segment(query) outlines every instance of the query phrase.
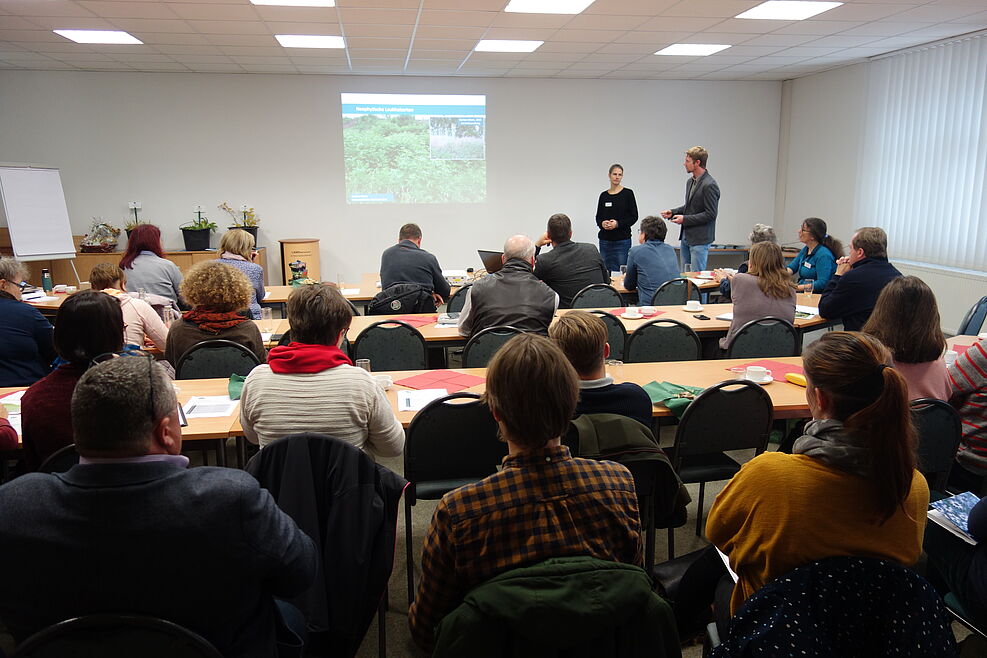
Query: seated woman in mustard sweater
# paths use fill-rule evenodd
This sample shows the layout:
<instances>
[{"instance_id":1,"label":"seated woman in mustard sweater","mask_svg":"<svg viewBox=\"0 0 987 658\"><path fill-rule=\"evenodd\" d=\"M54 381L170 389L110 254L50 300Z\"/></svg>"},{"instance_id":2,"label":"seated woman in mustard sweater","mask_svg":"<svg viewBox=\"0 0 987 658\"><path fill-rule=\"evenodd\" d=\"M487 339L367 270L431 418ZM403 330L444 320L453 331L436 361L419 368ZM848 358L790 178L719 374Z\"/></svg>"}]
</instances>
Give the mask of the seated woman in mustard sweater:
<instances>
[{"instance_id":1,"label":"seated woman in mustard sweater","mask_svg":"<svg viewBox=\"0 0 987 658\"><path fill-rule=\"evenodd\" d=\"M909 412L906 382L889 364L890 352L876 339L858 332L830 332L808 347L803 355L807 383L806 396L813 419L794 445L794 454L766 452L746 463L714 501L706 528L708 539L726 554L739 577L730 603L732 612L763 585L795 568L826 557L859 555L882 558L908 566L920 557L930 491L924 478L916 469L916 439Z\"/></svg>"}]
</instances>

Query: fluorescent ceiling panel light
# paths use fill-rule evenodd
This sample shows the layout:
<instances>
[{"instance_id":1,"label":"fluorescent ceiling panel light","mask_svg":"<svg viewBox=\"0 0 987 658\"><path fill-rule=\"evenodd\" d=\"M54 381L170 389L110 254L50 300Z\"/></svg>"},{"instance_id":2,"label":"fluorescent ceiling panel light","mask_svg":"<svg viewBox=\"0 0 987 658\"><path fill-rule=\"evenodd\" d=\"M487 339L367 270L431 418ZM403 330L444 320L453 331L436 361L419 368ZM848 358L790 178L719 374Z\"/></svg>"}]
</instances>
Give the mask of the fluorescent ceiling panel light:
<instances>
[{"instance_id":1,"label":"fluorescent ceiling panel light","mask_svg":"<svg viewBox=\"0 0 987 658\"><path fill-rule=\"evenodd\" d=\"M52 32L77 43L92 44L111 44L142 45L143 42L123 31L87 30L57 29Z\"/></svg>"},{"instance_id":2,"label":"fluorescent ceiling panel light","mask_svg":"<svg viewBox=\"0 0 987 658\"><path fill-rule=\"evenodd\" d=\"M558 14L579 14L589 6L595 0L511 0L504 10L508 12L529 13Z\"/></svg>"},{"instance_id":3,"label":"fluorescent ceiling panel light","mask_svg":"<svg viewBox=\"0 0 987 658\"><path fill-rule=\"evenodd\" d=\"M302 48L333 48L338 49L345 48L345 42L342 36L308 35L275 35L275 37L283 47Z\"/></svg>"},{"instance_id":4,"label":"fluorescent ceiling panel light","mask_svg":"<svg viewBox=\"0 0 987 658\"><path fill-rule=\"evenodd\" d=\"M527 53L532 52L542 45L545 41L513 40L494 40L485 39L479 41L473 50L480 52L514 52Z\"/></svg>"},{"instance_id":5,"label":"fluorescent ceiling panel light","mask_svg":"<svg viewBox=\"0 0 987 658\"><path fill-rule=\"evenodd\" d=\"M282 6L309 7L335 7L335 0L250 0L251 3L257 5Z\"/></svg>"},{"instance_id":6,"label":"fluorescent ceiling panel light","mask_svg":"<svg viewBox=\"0 0 987 658\"><path fill-rule=\"evenodd\" d=\"M695 56L708 56L731 47L730 45L716 44L686 44L673 44L653 54L658 55Z\"/></svg>"},{"instance_id":7,"label":"fluorescent ceiling panel light","mask_svg":"<svg viewBox=\"0 0 987 658\"><path fill-rule=\"evenodd\" d=\"M794 0L769 0L736 16L741 19L792 20L804 20L840 6L841 2Z\"/></svg>"}]
</instances>

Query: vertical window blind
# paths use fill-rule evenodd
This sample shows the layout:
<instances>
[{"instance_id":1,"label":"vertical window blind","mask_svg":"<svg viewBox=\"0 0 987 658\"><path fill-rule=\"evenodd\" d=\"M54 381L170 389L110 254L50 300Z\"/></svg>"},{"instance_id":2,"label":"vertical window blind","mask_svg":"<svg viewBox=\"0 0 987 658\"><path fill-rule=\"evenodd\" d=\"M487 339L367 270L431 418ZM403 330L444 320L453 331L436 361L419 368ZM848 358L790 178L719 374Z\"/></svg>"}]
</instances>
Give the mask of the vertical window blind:
<instances>
[{"instance_id":1,"label":"vertical window blind","mask_svg":"<svg viewBox=\"0 0 987 658\"><path fill-rule=\"evenodd\" d=\"M914 49L871 62L864 148L860 156L860 177L856 194L857 224L883 226L889 235L889 255L896 260L982 272L987 271L987 199L985 183L987 175L987 93L987 35L981 34Z\"/></svg>"}]
</instances>

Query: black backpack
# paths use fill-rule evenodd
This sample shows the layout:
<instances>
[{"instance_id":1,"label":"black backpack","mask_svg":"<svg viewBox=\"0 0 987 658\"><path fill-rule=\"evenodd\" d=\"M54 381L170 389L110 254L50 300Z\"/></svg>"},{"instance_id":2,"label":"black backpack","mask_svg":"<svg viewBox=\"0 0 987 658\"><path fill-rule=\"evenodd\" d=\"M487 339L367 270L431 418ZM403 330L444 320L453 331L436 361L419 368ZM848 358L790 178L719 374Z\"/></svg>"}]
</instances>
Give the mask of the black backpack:
<instances>
[{"instance_id":1,"label":"black backpack","mask_svg":"<svg viewBox=\"0 0 987 658\"><path fill-rule=\"evenodd\" d=\"M376 294L368 306L367 315L389 315L430 312L435 311L435 307L430 288L420 284L408 283L397 283Z\"/></svg>"}]
</instances>

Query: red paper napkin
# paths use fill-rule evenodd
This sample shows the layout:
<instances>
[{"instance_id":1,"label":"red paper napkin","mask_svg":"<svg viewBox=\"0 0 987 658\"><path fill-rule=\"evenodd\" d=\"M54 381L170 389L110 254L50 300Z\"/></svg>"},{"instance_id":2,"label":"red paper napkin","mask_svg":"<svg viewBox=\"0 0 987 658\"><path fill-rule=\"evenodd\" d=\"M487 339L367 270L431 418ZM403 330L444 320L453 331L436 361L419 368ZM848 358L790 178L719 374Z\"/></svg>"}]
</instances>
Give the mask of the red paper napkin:
<instances>
[{"instance_id":1,"label":"red paper napkin","mask_svg":"<svg viewBox=\"0 0 987 658\"><path fill-rule=\"evenodd\" d=\"M784 363L768 359L765 359L742 364L743 367L758 366L764 367L770 371L774 380L783 380L786 374L791 373L804 374L804 370L801 365ZM727 371L732 368L726 368Z\"/></svg>"},{"instance_id":2,"label":"red paper napkin","mask_svg":"<svg viewBox=\"0 0 987 658\"><path fill-rule=\"evenodd\" d=\"M410 376L393 383L417 390L443 388L452 393L471 388L486 381L483 377L446 370L436 370Z\"/></svg>"},{"instance_id":3,"label":"red paper napkin","mask_svg":"<svg viewBox=\"0 0 987 658\"><path fill-rule=\"evenodd\" d=\"M412 315L397 316L389 319L404 322L416 328L435 323L439 320L437 315Z\"/></svg>"}]
</instances>

